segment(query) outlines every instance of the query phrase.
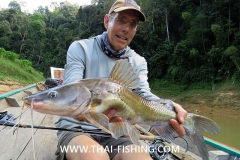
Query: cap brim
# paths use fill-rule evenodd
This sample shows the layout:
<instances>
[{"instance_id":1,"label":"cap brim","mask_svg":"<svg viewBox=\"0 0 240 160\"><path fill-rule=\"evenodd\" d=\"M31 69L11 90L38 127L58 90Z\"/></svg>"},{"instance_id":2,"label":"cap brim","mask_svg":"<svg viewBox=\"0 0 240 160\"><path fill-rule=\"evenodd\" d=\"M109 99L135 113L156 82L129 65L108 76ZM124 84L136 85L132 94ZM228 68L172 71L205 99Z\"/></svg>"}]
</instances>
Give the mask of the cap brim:
<instances>
[{"instance_id":1,"label":"cap brim","mask_svg":"<svg viewBox=\"0 0 240 160\"><path fill-rule=\"evenodd\" d=\"M133 7L127 6L125 7L121 7L117 8L114 10L112 11L117 12L119 12L125 10L129 10L129 9L137 11L137 12L139 16L139 20L145 22L146 20L146 18L144 14L140 11Z\"/></svg>"}]
</instances>

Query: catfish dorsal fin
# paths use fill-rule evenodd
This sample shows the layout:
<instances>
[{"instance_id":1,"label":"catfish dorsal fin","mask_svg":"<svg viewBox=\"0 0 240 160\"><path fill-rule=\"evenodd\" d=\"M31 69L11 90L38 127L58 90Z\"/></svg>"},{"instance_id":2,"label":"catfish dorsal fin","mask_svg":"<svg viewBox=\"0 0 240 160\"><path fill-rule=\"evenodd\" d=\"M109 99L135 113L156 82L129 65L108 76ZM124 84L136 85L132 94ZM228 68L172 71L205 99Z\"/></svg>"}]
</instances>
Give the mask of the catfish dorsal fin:
<instances>
[{"instance_id":1,"label":"catfish dorsal fin","mask_svg":"<svg viewBox=\"0 0 240 160\"><path fill-rule=\"evenodd\" d=\"M120 60L116 61L116 63L111 72L109 79L110 79L118 83L119 83L124 86L131 88L136 88L137 85L139 81L139 79L137 75L134 70L133 66L129 63L127 59L123 59L125 60Z\"/></svg>"}]
</instances>

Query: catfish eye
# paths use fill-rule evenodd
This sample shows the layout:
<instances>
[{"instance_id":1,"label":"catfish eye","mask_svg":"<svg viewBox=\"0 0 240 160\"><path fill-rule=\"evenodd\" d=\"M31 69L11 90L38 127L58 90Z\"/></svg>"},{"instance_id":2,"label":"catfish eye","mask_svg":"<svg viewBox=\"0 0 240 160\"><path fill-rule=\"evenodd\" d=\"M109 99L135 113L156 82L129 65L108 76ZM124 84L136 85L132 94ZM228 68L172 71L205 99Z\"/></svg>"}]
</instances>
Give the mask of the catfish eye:
<instances>
[{"instance_id":1,"label":"catfish eye","mask_svg":"<svg viewBox=\"0 0 240 160\"><path fill-rule=\"evenodd\" d=\"M56 98L58 94L56 91L52 91L48 93L48 97L51 98Z\"/></svg>"}]
</instances>

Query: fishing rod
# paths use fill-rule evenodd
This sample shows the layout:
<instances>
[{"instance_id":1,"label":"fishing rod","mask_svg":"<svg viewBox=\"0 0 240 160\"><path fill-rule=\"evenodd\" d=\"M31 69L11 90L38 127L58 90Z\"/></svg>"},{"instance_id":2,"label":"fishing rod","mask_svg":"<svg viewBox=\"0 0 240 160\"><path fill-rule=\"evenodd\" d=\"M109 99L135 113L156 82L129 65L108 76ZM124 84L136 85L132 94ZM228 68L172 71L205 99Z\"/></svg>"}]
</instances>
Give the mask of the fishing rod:
<instances>
[{"instance_id":1,"label":"fishing rod","mask_svg":"<svg viewBox=\"0 0 240 160\"><path fill-rule=\"evenodd\" d=\"M50 130L68 131L73 132L79 132L86 133L90 134L97 135L105 137L111 137L112 135L108 133L104 132L100 129L96 129L88 130L80 128L81 127L68 129L67 128L53 127L43 126L29 125L21 124L17 125L19 124L14 124L10 123L2 124L0 122L0 125L12 127L27 128L43 129ZM158 136L144 135L140 135L140 140L156 141L156 140L160 138ZM13 135L15 133L16 129L13 131ZM127 134L126 136L128 136Z\"/></svg>"},{"instance_id":2,"label":"fishing rod","mask_svg":"<svg viewBox=\"0 0 240 160\"><path fill-rule=\"evenodd\" d=\"M74 132L78 132L87 133L95 135L100 135L106 137L111 137L111 134L103 132L99 129L91 130L84 130L81 128L74 128L70 129L64 128L54 127L40 126L32 125L14 124L0 124L0 125L12 127L27 128L43 129L50 130L68 131ZM14 129L13 134L15 133L16 129Z\"/></svg>"}]
</instances>

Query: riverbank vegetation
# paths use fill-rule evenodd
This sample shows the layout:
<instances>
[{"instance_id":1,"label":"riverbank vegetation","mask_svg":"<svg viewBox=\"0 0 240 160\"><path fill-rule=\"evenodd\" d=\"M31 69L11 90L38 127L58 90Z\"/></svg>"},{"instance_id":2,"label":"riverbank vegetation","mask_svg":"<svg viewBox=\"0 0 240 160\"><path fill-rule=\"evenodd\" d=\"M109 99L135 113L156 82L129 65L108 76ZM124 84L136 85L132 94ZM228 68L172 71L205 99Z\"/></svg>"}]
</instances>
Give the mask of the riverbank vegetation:
<instances>
[{"instance_id":1,"label":"riverbank vegetation","mask_svg":"<svg viewBox=\"0 0 240 160\"><path fill-rule=\"evenodd\" d=\"M172 100L180 104L189 112L200 114L215 115L232 118L235 119L239 119L240 109L240 83L233 81L226 81L216 84L213 91L208 83L196 83L191 85L187 87L187 90L185 85L176 85L164 80L160 80L150 84L153 93L163 98L167 98Z\"/></svg>"},{"instance_id":2,"label":"riverbank vegetation","mask_svg":"<svg viewBox=\"0 0 240 160\"><path fill-rule=\"evenodd\" d=\"M29 84L34 83L39 81L44 80L43 74L41 72L35 71L35 70L32 66L31 62L27 60L20 60L18 57L20 56L14 52L6 51L2 48L0 48L0 57L1 61L0 66L1 69L0 74L0 82L1 80L3 85L5 81L14 81L23 84Z\"/></svg>"}]
</instances>

